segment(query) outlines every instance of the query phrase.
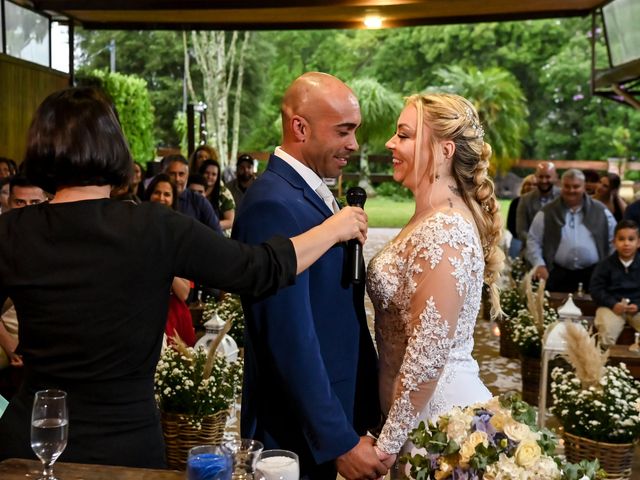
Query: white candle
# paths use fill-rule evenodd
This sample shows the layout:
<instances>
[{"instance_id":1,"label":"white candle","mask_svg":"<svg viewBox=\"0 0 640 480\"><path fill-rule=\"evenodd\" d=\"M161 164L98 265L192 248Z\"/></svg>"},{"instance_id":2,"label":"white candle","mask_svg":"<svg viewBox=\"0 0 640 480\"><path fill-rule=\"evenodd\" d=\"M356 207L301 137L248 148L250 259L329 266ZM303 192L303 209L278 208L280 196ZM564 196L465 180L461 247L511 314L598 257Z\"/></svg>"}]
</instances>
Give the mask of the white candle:
<instances>
[{"instance_id":1,"label":"white candle","mask_svg":"<svg viewBox=\"0 0 640 480\"><path fill-rule=\"evenodd\" d=\"M299 480L299 466L296 460L293 458L285 456L275 456L271 457L261 458L257 463L256 468L266 480Z\"/></svg>"}]
</instances>

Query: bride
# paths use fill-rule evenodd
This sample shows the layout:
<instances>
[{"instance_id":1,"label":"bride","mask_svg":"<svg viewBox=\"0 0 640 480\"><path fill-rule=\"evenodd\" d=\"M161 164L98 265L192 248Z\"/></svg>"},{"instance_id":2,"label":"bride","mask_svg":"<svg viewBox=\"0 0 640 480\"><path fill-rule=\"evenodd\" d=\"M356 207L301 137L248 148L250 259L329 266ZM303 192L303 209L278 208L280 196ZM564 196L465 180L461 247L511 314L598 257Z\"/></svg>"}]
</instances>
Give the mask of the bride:
<instances>
[{"instance_id":1,"label":"bride","mask_svg":"<svg viewBox=\"0 0 640 480\"><path fill-rule=\"evenodd\" d=\"M479 378L477 362L472 358L474 325L479 311L483 281L488 285L494 314L500 310L496 283L504 256L498 247L502 226L492 180L486 175L492 148L482 140L484 133L473 105L461 96L445 94L428 94L410 96L398 120L396 134L385 144L393 154L393 178L411 190L415 198L415 213L400 233L371 260L368 271L367 289L375 308L375 329L380 361L379 386L382 409L388 416L376 443L382 458L411 450L408 434L421 420L434 419L455 406L464 406L489 399L491 395Z\"/></svg>"}]
</instances>

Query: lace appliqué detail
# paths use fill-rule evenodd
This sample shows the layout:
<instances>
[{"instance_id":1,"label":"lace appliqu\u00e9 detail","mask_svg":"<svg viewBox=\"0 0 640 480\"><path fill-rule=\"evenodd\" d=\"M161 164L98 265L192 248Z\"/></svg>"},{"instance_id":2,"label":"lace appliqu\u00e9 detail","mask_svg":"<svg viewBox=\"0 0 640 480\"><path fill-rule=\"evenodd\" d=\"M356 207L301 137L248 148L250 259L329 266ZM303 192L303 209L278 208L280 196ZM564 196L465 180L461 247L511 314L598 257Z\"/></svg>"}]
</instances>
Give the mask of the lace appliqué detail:
<instances>
[{"instance_id":1,"label":"lace appliqu\u00e9 detail","mask_svg":"<svg viewBox=\"0 0 640 480\"><path fill-rule=\"evenodd\" d=\"M432 297L427 302L427 306L420 316L421 322L415 329L412 339L408 344L405 356L400 371L402 379L403 391L399 398L394 403L378 440L379 447L386 452L398 452L406 440L410 431L417 425L418 413L410 400L410 392L417 391L420 383L437 378L447 359L449 351L453 342L448 338L449 332L449 323L442 319L436 308Z\"/></svg>"},{"instance_id":2,"label":"lace appliqu\u00e9 detail","mask_svg":"<svg viewBox=\"0 0 640 480\"><path fill-rule=\"evenodd\" d=\"M376 310L376 335L380 356L381 380L383 406L387 400L388 418L377 443L381 449L390 453L398 452L407 440L409 432L417 426L418 420L431 412L445 411L452 400L441 394L440 387L454 380L457 362L463 363L470 360L473 347L473 331L479 308L484 267L484 259L479 240L471 223L458 214L449 215L439 212L426 219L404 238L391 241L370 263L367 282L367 290ZM411 301L417 289L416 278L422 273L423 267L433 269L443 261L445 244L456 253L446 258L456 285L456 290L462 305L456 323L454 333L448 319L442 317L433 296L429 296L424 309L419 316L420 321L417 326L411 317ZM417 406L412 403L412 393L419 391L422 385L439 377L438 383L426 406ZM390 385L397 385L394 378L402 382L400 392L391 391Z\"/></svg>"}]
</instances>

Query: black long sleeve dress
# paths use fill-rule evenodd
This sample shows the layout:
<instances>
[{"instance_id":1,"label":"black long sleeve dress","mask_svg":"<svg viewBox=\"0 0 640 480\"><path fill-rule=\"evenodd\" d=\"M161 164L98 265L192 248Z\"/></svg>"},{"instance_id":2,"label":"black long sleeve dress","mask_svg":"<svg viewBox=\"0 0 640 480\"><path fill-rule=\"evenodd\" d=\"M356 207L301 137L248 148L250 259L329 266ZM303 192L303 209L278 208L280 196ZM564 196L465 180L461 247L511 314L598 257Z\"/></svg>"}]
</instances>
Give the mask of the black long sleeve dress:
<instances>
[{"instance_id":1,"label":"black long sleeve dress","mask_svg":"<svg viewBox=\"0 0 640 480\"><path fill-rule=\"evenodd\" d=\"M159 357L167 312L170 284L175 275L232 292L255 295L268 294L294 281L296 266L295 252L289 239L275 238L261 246L253 247L226 239L194 220L152 202L139 205L105 199L58 204L43 204L12 211L0 216L0 293L9 295L13 300L19 317L19 351L25 363L25 382L0 419L0 459L12 457L35 458L30 446L30 417L34 391L46 388L60 388L68 392L69 414L69 442L59 461L160 468L164 466L164 446L153 389L153 375Z\"/></svg>"}]
</instances>

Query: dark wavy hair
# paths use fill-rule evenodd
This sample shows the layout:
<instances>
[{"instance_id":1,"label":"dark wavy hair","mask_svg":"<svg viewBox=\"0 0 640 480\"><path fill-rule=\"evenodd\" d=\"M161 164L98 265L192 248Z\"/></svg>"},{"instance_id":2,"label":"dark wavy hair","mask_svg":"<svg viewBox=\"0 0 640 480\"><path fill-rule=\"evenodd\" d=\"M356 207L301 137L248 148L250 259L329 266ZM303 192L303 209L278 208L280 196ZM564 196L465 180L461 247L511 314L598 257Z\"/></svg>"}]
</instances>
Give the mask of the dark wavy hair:
<instances>
[{"instance_id":1,"label":"dark wavy hair","mask_svg":"<svg viewBox=\"0 0 640 480\"><path fill-rule=\"evenodd\" d=\"M208 159L203 161L200 167L199 172L203 176L208 166L215 166L218 170L218 175L216 181L210 194L208 198L213 207L215 211L219 218L221 214L219 198L220 198L221 182L222 173L220 165L218 161L212 159Z\"/></svg>"},{"instance_id":2,"label":"dark wavy hair","mask_svg":"<svg viewBox=\"0 0 640 480\"><path fill-rule=\"evenodd\" d=\"M178 210L178 197L177 188L175 183L172 178L168 174L164 173L159 173L153 178L146 188L144 196L144 201L151 201L151 196L155 190L155 189L158 184L163 182L171 184L172 194L173 196L171 208L174 210Z\"/></svg>"},{"instance_id":3,"label":"dark wavy hair","mask_svg":"<svg viewBox=\"0 0 640 480\"><path fill-rule=\"evenodd\" d=\"M48 96L37 109L28 132L28 140L24 163L24 173L32 183L49 192L54 192L60 188L76 186L104 185L119 186L127 185L133 174L133 162L127 142L122 131L116 111L105 92L95 87L75 87L56 92Z\"/></svg>"}]
</instances>

